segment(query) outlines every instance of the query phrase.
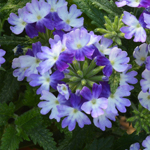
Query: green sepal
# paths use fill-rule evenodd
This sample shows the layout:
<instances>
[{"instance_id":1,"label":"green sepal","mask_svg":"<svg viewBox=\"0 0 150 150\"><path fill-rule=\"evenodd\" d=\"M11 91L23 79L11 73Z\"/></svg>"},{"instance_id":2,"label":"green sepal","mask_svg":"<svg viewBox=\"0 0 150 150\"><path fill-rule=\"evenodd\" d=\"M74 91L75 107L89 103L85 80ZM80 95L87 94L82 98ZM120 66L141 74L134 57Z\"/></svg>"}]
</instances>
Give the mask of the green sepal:
<instances>
[{"instance_id":1,"label":"green sepal","mask_svg":"<svg viewBox=\"0 0 150 150\"><path fill-rule=\"evenodd\" d=\"M88 85L91 87L93 87L93 85L95 82L88 80L86 80Z\"/></svg>"},{"instance_id":2,"label":"green sepal","mask_svg":"<svg viewBox=\"0 0 150 150\"><path fill-rule=\"evenodd\" d=\"M90 77L95 75L101 71L104 67L105 66L99 66L97 67L90 72L85 76L87 79L90 78Z\"/></svg>"},{"instance_id":3,"label":"green sepal","mask_svg":"<svg viewBox=\"0 0 150 150\"><path fill-rule=\"evenodd\" d=\"M98 82L102 81L103 76L99 76L101 75L97 76L94 76L89 78L89 80L93 81Z\"/></svg>"},{"instance_id":4,"label":"green sepal","mask_svg":"<svg viewBox=\"0 0 150 150\"><path fill-rule=\"evenodd\" d=\"M74 76L69 79L69 80L73 82L77 82L81 80L79 77Z\"/></svg>"}]
</instances>

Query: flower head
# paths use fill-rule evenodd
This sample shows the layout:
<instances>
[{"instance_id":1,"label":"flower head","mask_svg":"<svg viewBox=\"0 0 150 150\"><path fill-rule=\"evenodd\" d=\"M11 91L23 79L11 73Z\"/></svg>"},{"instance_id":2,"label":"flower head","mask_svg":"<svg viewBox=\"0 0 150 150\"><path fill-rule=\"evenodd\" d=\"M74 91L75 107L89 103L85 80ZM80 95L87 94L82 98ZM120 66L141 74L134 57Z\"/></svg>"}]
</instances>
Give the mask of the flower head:
<instances>
[{"instance_id":1,"label":"flower head","mask_svg":"<svg viewBox=\"0 0 150 150\"><path fill-rule=\"evenodd\" d=\"M120 30L121 32L125 33L125 38L127 39L131 39L134 35L134 42L145 42L146 40L146 33L143 27L142 28L142 24L138 21L134 15L132 15L128 12L124 11L124 15L122 21L127 25L129 26L122 27Z\"/></svg>"},{"instance_id":2,"label":"flower head","mask_svg":"<svg viewBox=\"0 0 150 150\"><path fill-rule=\"evenodd\" d=\"M42 108L40 112L40 113L44 115L50 112L51 109L51 113L49 117L51 119L55 118L57 121L58 123L60 120L59 113L57 109L57 105L58 106L62 104L66 103L66 99L60 94L59 93L58 97L56 97L51 93L48 91L42 91L42 97L41 95L40 99L45 101L40 102L38 105L39 108Z\"/></svg>"},{"instance_id":3,"label":"flower head","mask_svg":"<svg viewBox=\"0 0 150 150\"><path fill-rule=\"evenodd\" d=\"M148 53L148 45L145 43L141 44L141 45L136 47L134 50L133 55L136 59L135 61L140 67L144 62L145 64L146 60Z\"/></svg>"},{"instance_id":4,"label":"flower head","mask_svg":"<svg viewBox=\"0 0 150 150\"><path fill-rule=\"evenodd\" d=\"M82 112L81 113L81 108L80 108L83 102L82 103L81 97L76 95L72 93L70 98L69 100L71 104L71 106L63 105L57 106L58 110L59 114L60 112L60 117L62 117L67 116L67 117L63 119L62 124L62 128L66 128L64 127L68 126L69 131L75 130L74 129L76 125L76 121L81 129L82 128L83 128L85 124L91 124L91 122L89 118Z\"/></svg>"},{"instance_id":5,"label":"flower head","mask_svg":"<svg viewBox=\"0 0 150 150\"><path fill-rule=\"evenodd\" d=\"M88 102L84 102L81 107L81 109L87 113L87 114L91 114L93 118L95 118L105 113L104 112L103 110L107 108L107 102L108 104L107 98L103 97L100 97L100 95L102 90L102 86L101 84L99 85L95 83L93 84L92 93L91 93L90 89L85 86L86 87L83 87L80 93L87 101Z\"/></svg>"},{"instance_id":6,"label":"flower head","mask_svg":"<svg viewBox=\"0 0 150 150\"><path fill-rule=\"evenodd\" d=\"M147 138L142 142L142 146L145 148L142 150L149 150L150 148L150 136L145 137Z\"/></svg>"}]
</instances>

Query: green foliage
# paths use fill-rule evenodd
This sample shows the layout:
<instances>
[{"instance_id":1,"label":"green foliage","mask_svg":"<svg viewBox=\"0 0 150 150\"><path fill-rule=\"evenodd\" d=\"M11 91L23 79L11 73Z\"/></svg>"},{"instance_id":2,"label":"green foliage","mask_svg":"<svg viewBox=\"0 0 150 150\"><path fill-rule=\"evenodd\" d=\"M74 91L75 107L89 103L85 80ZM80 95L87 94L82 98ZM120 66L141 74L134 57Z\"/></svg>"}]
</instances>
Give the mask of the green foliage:
<instances>
[{"instance_id":1,"label":"green foliage","mask_svg":"<svg viewBox=\"0 0 150 150\"><path fill-rule=\"evenodd\" d=\"M120 80L120 74L118 72L114 71L110 77L109 79L109 83L111 83L110 86L111 93L113 94L117 91L116 90L118 87Z\"/></svg>"},{"instance_id":2,"label":"green foliage","mask_svg":"<svg viewBox=\"0 0 150 150\"><path fill-rule=\"evenodd\" d=\"M15 149L19 148L19 144L22 139L18 136L16 135L16 131L14 126L11 125L7 127L4 131L3 138L2 136L1 142L2 140L0 148L2 150L17 150Z\"/></svg>"},{"instance_id":3,"label":"green foliage","mask_svg":"<svg viewBox=\"0 0 150 150\"><path fill-rule=\"evenodd\" d=\"M12 102L8 105L5 103L0 103L0 126L5 125L6 125L9 118L13 117L14 109L15 111L15 106Z\"/></svg>"},{"instance_id":4,"label":"green foliage","mask_svg":"<svg viewBox=\"0 0 150 150\"><path fill-rule=\"evenodd\" d=\"M7 35L0 36L0 43L3 45L14 45L15 46L21 44L19 45L24 45L25 46L31 44L31 42L29 42L27 37L22 37L16 36L12 34L11 36L7 36Z\"/></svg>"},{"instance_id":5,"label":"green foliage","mask_svg":"<svg viewBox=\"0 0 150 150\"><path fill-rule=\"evenodd\" d=\"M52 133L41 124L39 122L39 125L38 125L31 130L30 129L29 135L31 139L34 143L34 144L38 144L37 143L42 147L45 149L43 150L55 150L56 148L55 144L56 146L56 144L53 139L52 137Z\"/></svg>"},{"instance_id":6,"label":"green foliage","mask_svg":"<svg viewBox=\"0 0 150 150\"><path fill-rule=\"evenodd\" d=\"M22 131L28 132L32 129L37 125L40 123L38 122L42 122L41 114L40 113L39 109L34 109L36 108L32 109L26 112L20 116L16 118L15 122L17 131L18 131L18 135L21 135L22 133Z\"/></svg>"},{"instance_id":7,"label":"green foliage","mask_svg":"<svg viewBox=\"0 0 150 150\"><path fill-rule=\"evenodd\" d=\"M26 88L23 100L23 104L26 106L30 106L31 107L35 106L36 107L40 100L40 95L37 95L36 93L36 89L38 88L34 88L32 87L28 84L26 84Z\"/></svg>"},{"instance_id":8,"label":"green foliage","mask_svg":"<svg viewBox=\"0 0 150 150\"><path fill-rule=\"evenodd\" d=\"M124 24L123 25L122 18L123 17L122 15L119 19L118 16L115 16L114 22L113 22L106 16L104 16L105 20L105 24L104 25L106 29L102 28L99 28L95 29L95 32L101 32L99 33L104 34L104 37L107 38L112 39L116 44L121 45L122 45L121 39L119 39L124 37L124 33L121 32L120 29Z\"/></svg>"},{"instance_id":9,"label":"green foliage","mask_svg":"<svg viewBox=\"0 0 150 150\"><path fill-rule=\"evenodd\" d=\"M138 110L136 109L133 110L133 116L128 119L127 120L127 121L132 122L133 126L136 130L137 135L138 134L143 130L145 130L145 131L148 135L150 132L150 119L149 121L150 115L149 110L146 109L141 106L141 104L139 104Z\"/></svg>"},{"instance_id":10,"label":"green foliage","mask_svg":"<svg viewBox=\"0 0 150 150\"><path fill-rule=\"evenodd\" d=\"M86 150L110 150L112 146L114 141L114 137L112 136L110 136L106 138L95 139L92 143L85 145L87 146L83 149Z\"/></svg>"},{"instance_id":11,"label":"green foliage","mask_svg":"<svg viewBox=\"0 0 150 150\"><path fill-rule=\"evenodd\" d=\"M6 71L8 72L4 74L6 75L4 80L3 83L0 84L3 84L3 87L1 91L0 92L0 101L1 103L11 101L14 97L17 92L17 91L19 88L19 83L15 77L13 77L12 72L11 70L8 71Z\"/></svg>"},{"instance_id":12,"label":"green foliage","mask_svg":"<svg viewBox=\"0 0 150 150\"><path fill-rule=\"evenodd\" d=\"M112 148L112 150L122 150L129 149L130 145L137 142L141 142L142 140L140 139L144 139L146 137L145 134L141 133L140 136L136 135L136 132L133 133L129 135L127 134L125 134L117 140L114 141Z\"/></svg>"}]
</instances>

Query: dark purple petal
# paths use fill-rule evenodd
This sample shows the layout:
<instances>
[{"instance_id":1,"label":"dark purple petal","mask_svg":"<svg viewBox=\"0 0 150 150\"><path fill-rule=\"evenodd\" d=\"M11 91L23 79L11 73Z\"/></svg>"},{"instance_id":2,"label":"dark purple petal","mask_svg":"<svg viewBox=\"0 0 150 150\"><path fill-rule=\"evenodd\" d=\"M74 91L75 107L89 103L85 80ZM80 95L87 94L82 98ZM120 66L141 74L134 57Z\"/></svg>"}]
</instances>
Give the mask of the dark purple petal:
<instances>
[{"instance_id":1,"label":"dark purple petal","mask_svg":"<svg viewBox=\"0 0 150 150\"><path fill-rule=\"evenodd\" d=\"M64 74L61 72L57 70L58 71L56 71L52 74L50 78L52 79L50 80L57 80L58 81L63 79L64 78Z\"/></svg>"},{"instance_id":2,"label":"dark purple petal","mask_svg":"<svg viewBox=\"0 0 150 150\"><path fill-rule=\"evenodd\" d=\"M34 56L37 56L35 55L39 52L41 52L41 43L39 42L34 43L32 44L32 48Z\"/></svg>"},{"instance_id":3,"label":"dark purple petal","mask_svg":"<svg viewBox=\"0 0 150 150\"><path fill-rule=\"evenodd\" d=\"M97 56L95 60L97 65L100 66L105 66L110 64L109 58L108 60L105 56L99 56L101 55Z\"/></svg>"},{"instance_id":4,"label":"dark purple petal","mask_svg":"<svg viewBox=\"0 0 150 150\"><path fill-rule=\"evenodd\" d=\"M68 68L70 66L68 64L60 60L59 59L56 63L57 69L62 72L64 70Z\"/></svg>"},{"instance_id":5,"label":"dark purple petal","mask_svg":"<svg viewBox=\"0 0 150 150\"><path fill-rule=\"evenodd\" d=\"M85 57L82 51L81 50L77 50L75 54L75 56L76 60L80 61L84 61L85 59Z\"/></svg>"},{"instance_id":6,"label":"dark purple petal","mask_svg":"<svg viewBox=\"0 0 150 150\"><path fill-rule=\"evenodd\" d=\"M102 85L100 83L99 85L95 83L94 82L92 90L93 98L97 99L97 97L98 99L100 95L102 90Z\"/></svg>"},{"instance_id":7,"label":"dark purple petal","mask_svg":"<svg viewBox=\"0 0 150 150\"><path fill-rule=\"evenodd\" d=\"M92 94L90 90L90 89L85 86L84 86L80 92L80 93L85 99L90 101L92 98Z\"/></svg>"},{"instance_id":8,"label":"dark purple petal","mask_svg":"<svg viewBox=\"0 0 150 150\"><path fill-rule=\"evenodd\" d=\"M26 25L25 30L27 34L30 38L35 38L33 37L38 36L38 32L35 27L35 23L30 23Z\"/></svg>"},{"instance_id":9,"label":"dark purple petal","mask_svg":"<svg viewBox=\"0 0 150 150\"><path fill-rule=\"evenodd\" d=\"M108 82L101 81L100 83L102 86L102 91L100 95L100 97L104 97L108 98L109 97L111 92L110 91L110 84L109 86Z\"/></svg>"},{"instance_id":10,"label":"dark purple petal","mask_svg":"<svg viewBox=\"0 0 150 150\"><path fill-rule=\"evenodd\" d=\"M37 22L36 23L36 29L40 32L46 33L45 32L44 19L42 19Z\"/></svg>"},{"instance_id":11,"label":"dark purple petal","mask_svg":"<svg viewBox=\"0 0 150 150\"><path fill-rule=\"evenodd\" d=\"M111 63L110 65L106 65L103 70L104 75L108 77L112 74L113 70L112 65L111 67Z\"/></svg>"}]
</instances>

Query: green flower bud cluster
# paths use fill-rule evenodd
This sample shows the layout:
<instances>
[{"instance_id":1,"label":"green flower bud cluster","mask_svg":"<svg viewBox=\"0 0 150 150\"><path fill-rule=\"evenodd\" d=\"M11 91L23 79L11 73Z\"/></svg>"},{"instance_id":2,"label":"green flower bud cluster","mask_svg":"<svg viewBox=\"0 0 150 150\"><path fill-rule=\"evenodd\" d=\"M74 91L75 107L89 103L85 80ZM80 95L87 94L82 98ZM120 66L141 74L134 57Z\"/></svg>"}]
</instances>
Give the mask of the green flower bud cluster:
<instances>
[{"instance_id":1,"label":"green flower bud cluster","mask_svg":"<svg viewBox=\"0 0 150 150\"><path fill-rule=\"evenodd\" d=\"M94 60L94 59L90 62L88 62L88 60L83 61L83 63L81 60L81 62L74 60L72 64L70 65L69 70L70 71L67 75L64 80L66 82L67 80L67 83L72 91L73 92L77 91L75 90L80 90L85 86L90 87L88 88L92 88L92 87L95 82L98 83L101 81L102 81L103 73L101 72L104 67L105 66L96 66L96 64Z\"/></svg>"},{"instance_id":2,"label":"green flower bud cluster","mask_svg":"<svg viewBox=\"0 0 150 150\"><path fill-rule=\"evenodd\" d=\"M150 132L150 122L149 117L150 119L150 114L149 110L148 110L144 108L143 108L141 104L139 104L138 110L135 109L133 110L134 116L127 119L127 121L131 122L133 123L133 127L137 130L136 131L138 135L142 130L145 130L148 135Z\"/></svg>"},{"instance_id":3,"label":"green flower bud cluster","mask_svg":"<svg viewBox=\"0 0 150 150\"><path fill-rule=\"evenodd\" d=\"M107 38L112 39L116 44L121 45L122 45L121 39L119 38L124 38L124 32L123 34L120 30L120 28L124 26L123 22L122 21L122 20L123 14L119 19L118 16L115 16L114 22L113 22L106 16L104 16L105 22L104 26L105 26L106 29L100 28L95 29L95 32L101 32L99 33L104 34L104 37Z\"/></svg>"},{"instance_id":4,"label":"green flower bud cluster","mask_svg":"<svg viewBox=\"0 0 150 150\"><path fill-rule=\"evenodd\" d=\"M113 95L116 91L117 87L118 88L120 80L120 73L116 71L113 71L113 72L109 78L110 89L112 94Z\"/></svg>"}]
</instances>

